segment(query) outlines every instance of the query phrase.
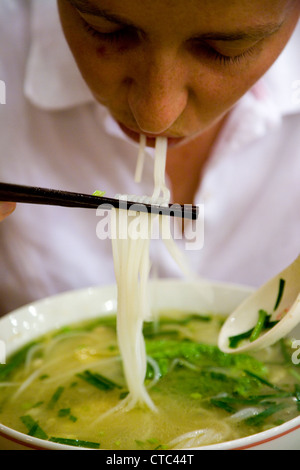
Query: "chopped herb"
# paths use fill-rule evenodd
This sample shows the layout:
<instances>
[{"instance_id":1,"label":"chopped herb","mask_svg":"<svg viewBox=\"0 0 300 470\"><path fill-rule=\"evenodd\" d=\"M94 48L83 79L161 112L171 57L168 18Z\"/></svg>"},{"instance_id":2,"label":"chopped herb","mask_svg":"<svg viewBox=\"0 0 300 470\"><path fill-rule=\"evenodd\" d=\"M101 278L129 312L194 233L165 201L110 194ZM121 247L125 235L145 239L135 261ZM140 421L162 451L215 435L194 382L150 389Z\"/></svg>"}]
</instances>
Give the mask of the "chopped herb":
<instances>
[{"instance_id":1,"label":"chopped herb","mask_svg":"<svg viewBox=\"0 0 300 470\"><path fill-rule=\"evenodd\" d=\"M104 196L106 192L105 191L97 190L95 191L94 191L92 195L95 196L99 197L103 197Z\"/></svg>"},{"instance_id":2,"label":"chopped herb","mask_svg":"<svg viewBox=\"0 0 300 470\"><path fill-rule=\"evenodd\" d=\"M252 342L257 339L261 334L263 332L270 329L278 323L278 321L270 321L271 316L264 309L260 309L258 313L259 317L257 323L255 327L245 332L235 336L229 337L229 347L233 349L237 348L242 340L248 339Z\"/></svg>"},{"instance_id":3,"label":"chopped herb","mask_svg":"<svg viewBox=\"0 0 300 470\"><path fill-rule=\"evenodd\" d=\"M290 365L291 363L291 357L292 355L290 350L289 349L285 339L281 339L280 341L279 339L279 343L282 357L283 357L285 363Z\"/></svg>"},{"instance_id":4,"label":"chopped herb","mask_svg":"<svg viewBox=\"0 0 300 470\"><path fill-rule=\"evenodd\" d=\"M50 377L49 376L48 374L44 374L40 376L39 379L40 380L44 380Z\"/></svg>"},{"instance_id":5,"label":"chopped herb","mask_svg":"<svg viewBox=\"0 0 300 470\"><path fill-rule=\"evenodd\" d=\"M9 358L6 364L1 366L0 371L0 381L2 381L10 376L13 371L23 363L28 352L31 348L37 344L37 342L31 342L18 351Z\"/></svg>"},{"instance_id":6,"label":"chopped herb","mask_svg":"<svg viewBox=\"0 0 300 470\"><path fill-rule=\"evenodd\" d=\"M95 449L99 449L100 447L100 443L98 443L87 441L75 439L62 438L58 437L51 437L48 441L53 442L60 444L78 447L88 448Z\"/></svg>"},{"instance_id":7,"label":"chopped herb","mask_svg":"<svg viewBox=\"0 0 300 470\"><path fill-rule=\"evenodd\" d=\"M62 386L58 387L52 396L48 404L48 409L52 409L55 405L61 396L64 390L64 387L60 387Z\"/></svg>"},{"instance_id":8,"label":"chopped herb","mask_svg":"<svg viewBox=\"0 0 300 470\"><path fill-rule=\"evenodd\" d=\"M137 445L138 446L142 448L144 448L146 444L146 443L140 440L135 440L135 442Z\"/></svg>"},{"instance_id":9,"label":"chopped herb","mask_svg":"<svg viewBox=\"0 0 300 470\"><path fill-rule=\"evenodd\" d=\"M263 384L273 389L278 391L282 391L280 388L263 378L252 372L247 370L245 370L245 373L249 376L256 379L257 380Z\"/></svg>"},{"instance_id":10,"label":"chopped herb","mask_svg":"<svg viewBox=\"0 0 300 470\"><path fill-rule=\"evenodd\" d=\"M300 386L299 384L295 384L295 395L294 395L296 399L297 403L297 410L300 411Z\"/></svg>"},{"instance_id":11,"label":"chopped herb","mask_svg":"<svg viewBox=\"0 0 300 470\"><path fill-rule=\"evenodd\" d=\"M249 330L248 331L235 336L229 337L229 347L233 349L237 348L242 340L250 338L251 335L253 331L253 328Z\"/></svg>"},{"instance_id":12,"label":"chopped herb","mask_svg":"<svg viewBox=\"0 0 300 470\"><path fill-rule=\"evenodd\" d=\"M92 373L91 371L87 370L82 373L76 375L88 383L96 387L101 390L111 390L115 388L117 388L121 389L122 387L109 379L97 373Z\"/></svg>"},{"instance_id":13,"label":"chopped herb","mask_svg":"<svg viewBox=\"0 0 300 470\"><path fill-rule=\"evenodd\" d=\"M228 403L227 400L212 398L210 401L212 405L213 405L224 410L229 413L231 413L235 412L235 408Z\"/></svg>"},{"instance_id":14,"label":"chopped herb","mask_svg":"<svg viewBox=\"0 0 300 470\"><path fill-rule=\"evenodd\" d=\"M285 286L285 281L284 279L280 279L279 282L279 287L277 299L274 307L274 311L277 310L282 299L283 294Z\"/></svg>"},{"instance_id":15,"label":"chopped herb","mask_svg":"<svg viewBox=\"0 0 300 470\"><path fill-rule=\"evenodd\" d=\"M149 443L154 445L155 444L159 444L159 443L158 439L154 438L150 438L146 440L148 441L146 442L150 442Z\"/></svg>"},{"instance_id":16,"label":"chopped herb","mask_svg":"<svg viewBox=\"0 0 300 470\"><path fill-rule=\"evenodd\" d=\"M249 425L256 426L262 425L263 423L267 418L281 410L287 406L285 403L280 403L278 404L274 404L272 405L268 408L254 416L245 419L245 423Z\"/></svg>"},{"instance_id":17,"label":"chopped herb","mask_svg":"<svg viewBox=\"0 0 300 470\"><path fill-rule=\"evenodd\" d=\"M27 402L22 404L22 408L25 410L26 410L39 407L40 406L45 402L42 401L40 401L33 404L30 402L29 403Z\"/></svg>"},{"instance_id":18,"label":"chopped herb","mask_svg":"<svg viewBox=\"0 0 300 470\"><path fill-rule=\"evenodd\" d=\"M69 417L67 418L73 422L76 422L78 418L77 418L71 414L71 409L69 408L63 408L58 411L58 417Z\"/></svg>"},{"instance_id":19,"label":"chopped herb","mask_svg":"<svg viewBox=\"0 0 300 470\"><path fill-rule=\"evenodd\" d=\"M30 436L42 439L48 439L47 435L39 425L37 421L33 419L30 415L26 415L21 417L20 418L22 422L26 427Z\"/></svg>"},{"instance_id":20,"label":"chopped herb","mask_svg":"<svg viewBox=\"0 0 300 470\"><path fill-rule=\"evenodd\" d=\"M256 340L260 335L265 325L265 322L268 316L268 315L266 311L261 309L260 311L259 309L258 315L259 315L257 323L252 332L250 336L250 342L252 342Z\"/></svg>"},{"instance_id":21,"label":"chopped herb","mask_svg":"<svg viewBox=\"0 0 300 470\"><path fill-rule=\"evenodd\" d=\"M57 417L65 417L70 415L71 411L71 409L69 408L63 408L65 409L61 409L59 410L57 415L59 416Z\"/></svg>"},{"instance_id":22,"label":"chopped herb","mask_svg":"<svg viewBox=\"0 0 300 470\"><path fill-rule=\"evenodd\" d=\"M279 392L275 393L266 395L250 395L246 397L241 396L237 395L227 395L219 397L215 397L211 399L211 403L215 405L225 409L228 407L228 412L230 407L234 412L234 405L245 405L249 406L254 405L266 405L275 399L289 398L293 397L293 394L288 392Z\"/></svg>"}]
</instances>

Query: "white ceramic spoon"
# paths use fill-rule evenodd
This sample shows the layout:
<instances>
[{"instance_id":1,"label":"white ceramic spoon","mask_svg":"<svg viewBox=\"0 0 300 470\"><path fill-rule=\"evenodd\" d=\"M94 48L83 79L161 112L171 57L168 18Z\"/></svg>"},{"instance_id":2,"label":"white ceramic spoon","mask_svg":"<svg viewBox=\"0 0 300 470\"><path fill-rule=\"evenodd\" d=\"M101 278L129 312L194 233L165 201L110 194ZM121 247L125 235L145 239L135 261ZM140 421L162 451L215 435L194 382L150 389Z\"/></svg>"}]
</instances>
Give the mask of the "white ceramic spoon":
<instances>
[{"instance_id":1,"label":"white ceramic spoon","mask_svg":"<svg viewBox=\"0 0 300 470\"><path fill-rule=\"evenodd\" d=\"M239 305L237 309L227 318L219 334L218 345L221 351L228 353L237 353L261 349L271 345L288 334L300 321L300 255L292 264L260 288ZM264 313L259 311L263 311L270 315L269 321L278 321L275 325L270 328L262 330L257 339L252 340L248 337L239 342L235 347L229 347L232 342L232 338L250 331L257 327L258 321L263 317Z\"/></svg>"}]
</instances>

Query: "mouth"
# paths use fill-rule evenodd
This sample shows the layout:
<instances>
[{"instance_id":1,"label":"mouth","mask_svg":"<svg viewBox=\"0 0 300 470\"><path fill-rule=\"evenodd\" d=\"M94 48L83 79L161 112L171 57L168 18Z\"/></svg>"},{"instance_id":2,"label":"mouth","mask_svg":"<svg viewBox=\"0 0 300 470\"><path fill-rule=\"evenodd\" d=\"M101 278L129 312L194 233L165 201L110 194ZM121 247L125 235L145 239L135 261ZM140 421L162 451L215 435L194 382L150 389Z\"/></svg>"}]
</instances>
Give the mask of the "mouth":
<instances>
[{"instance_id":1,"label":"mouth","mask_svg":"<svg viewBox=\"0 0 300 470\"><path fill-rule=\"evenodd\" d=\"M146 133L142 134L146 136L146 146L154 148L155 146L156 138L159 137L166 137L168 140L168 147L173 147L180 144L184 139L184 137L174 137L162 134L155 135ZM121 129L127 136L133 140L138 143L140 140L140 135L141 133L134 131L125 126L119 122L118 123L118 124Z\"/></svg>"}]
</instances>

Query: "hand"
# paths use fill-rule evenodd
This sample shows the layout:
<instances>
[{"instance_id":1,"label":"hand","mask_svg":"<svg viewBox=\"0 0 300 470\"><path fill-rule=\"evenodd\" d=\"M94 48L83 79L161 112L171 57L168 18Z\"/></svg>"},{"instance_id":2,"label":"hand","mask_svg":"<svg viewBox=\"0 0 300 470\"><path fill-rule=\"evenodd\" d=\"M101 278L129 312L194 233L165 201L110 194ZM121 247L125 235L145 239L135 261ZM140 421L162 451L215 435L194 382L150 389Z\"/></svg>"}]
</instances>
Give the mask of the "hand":
<instances>
[{"instance_id":1,"label":"hand","mask_svg":"<svg viewBox=\"0 0 300 470\"><path fill-rule=\"evenodd\" d=\"M0 222L3 220L15 210L16 204L11 202L0 202Z\"/></svg>"}]
</instances>

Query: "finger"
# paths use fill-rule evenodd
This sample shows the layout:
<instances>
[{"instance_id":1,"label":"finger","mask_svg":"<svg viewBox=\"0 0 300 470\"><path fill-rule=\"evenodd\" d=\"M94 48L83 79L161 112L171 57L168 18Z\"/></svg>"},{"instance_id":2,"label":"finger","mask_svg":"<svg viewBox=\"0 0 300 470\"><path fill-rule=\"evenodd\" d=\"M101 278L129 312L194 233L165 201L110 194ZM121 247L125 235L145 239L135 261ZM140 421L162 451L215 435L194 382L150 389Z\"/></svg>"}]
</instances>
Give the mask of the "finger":
<instances>
[{"instance_id":1,"label":"finger","mask_svg":"<svg viewBox=\"0 0 300 470\"><path fill-rule=\"evenodd\" d=\"M4 219L14 211L16 207L16 204L11 202L0 202L0 221L2 221Z\"/></svg>"}]
</instances>

